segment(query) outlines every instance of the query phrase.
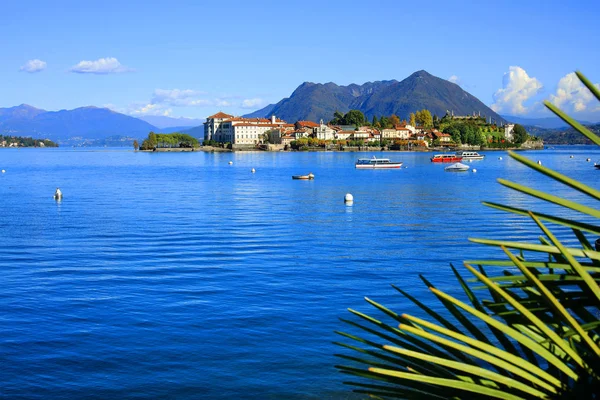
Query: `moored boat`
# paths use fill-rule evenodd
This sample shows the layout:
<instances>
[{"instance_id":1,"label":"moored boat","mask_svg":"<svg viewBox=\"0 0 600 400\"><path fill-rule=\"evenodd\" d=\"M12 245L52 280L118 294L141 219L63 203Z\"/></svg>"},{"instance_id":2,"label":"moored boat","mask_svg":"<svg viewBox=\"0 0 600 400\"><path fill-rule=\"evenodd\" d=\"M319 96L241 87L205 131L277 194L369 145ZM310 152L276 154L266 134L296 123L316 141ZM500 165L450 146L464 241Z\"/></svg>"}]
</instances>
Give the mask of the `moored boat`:
<instances>
[{"instance_id":1,"label":"moored boat","mask_svg":"<svg viewBox=\"0 0 600 400\"><path fill-rule=\"evenodd\" d=\"M460 172L467 171L471 168L469 166L459 162L448 166L444 168L445 171L452 172Z\"/></svg>"},{"instance_id":2,"label":"moored boat","mask_svg":"<svg viewBox=\"0 0 600 400\"><path fill-rule=\"evenodd\" d=\"M460 157L464 160L483 160L485 156L481 155L477 152L473 151L457 151L456 156Z\"/></svg>"},{"instance_id":3,"label":"moored boat","mask_svg":"<svg viewBox=\"0 0 600 400\"><path fill-rule=\"evenodd\" d=\"M455 155L457 154L451 153L447 153L449 154L437 154L430 158L431 162L460 162L462 159L462 157Z\"/></svg>"},{"instance_id":4,"label":"moored boat","mask_svg":"<svg viewBox=\"0 0 600 400\"><path fill-rule=\"evenodd\" d=\"M310 173L307 175L294 175L293 174L292 179L299 180L313 180L314 178L314 174Z\"/></svg>"},{"instance_id":5,"label":"moored boat","mask_svg":"<svg viewBox=\"0 0 600 400\"><path fill-rule=\"evenodd\" d=\"M355 164L355 168L360 169L393 169L400 168L403 163L401 162L393 162L386 158L378 158L374 156L372 158L359 158Z\"/></svg>"}]
</instances>

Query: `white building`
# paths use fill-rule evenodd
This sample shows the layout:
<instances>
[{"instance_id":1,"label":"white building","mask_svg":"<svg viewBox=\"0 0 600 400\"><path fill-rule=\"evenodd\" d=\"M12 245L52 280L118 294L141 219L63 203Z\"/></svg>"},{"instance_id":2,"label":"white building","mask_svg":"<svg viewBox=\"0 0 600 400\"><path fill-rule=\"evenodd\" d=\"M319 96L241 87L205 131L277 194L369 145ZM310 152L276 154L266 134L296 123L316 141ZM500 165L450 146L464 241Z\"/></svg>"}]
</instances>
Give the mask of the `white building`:
<instances>
[{"instance_id":1,"label":"white building","mask_svg":"<svg viewBox=\"0 0 600 400\"><path fill-rule=\"evenodd\" d=\"M317 139L322 140L331 140L335 139L335 137L336 131L332 128L329 126L324 124L322 119L319 126L315 128L314 127L314 132Z\"/></svg>"},{"instance_id":2,"label":"white building","mask_svg":"<svg viewBox=\"0 0 600 400\"><path fill-rule=\"evenodd\" d=\"M505 129L504 135L505 139L512 142L514 138L514 132L513 132L515 124L508 124L504 126L504 131Z\"/></svg>"},{"instance_id":3,"label":"white building","mask_svg":"<svg viewBox=\"0 0 600 400\"><path fill-rule=\"evenodd\" d=\"M262 141L265 133L271 130L281 128L293 128L293 125L287 123L272 116L270 120L263 118L251 118L235 117L231 115L220 112L208 117L204 125L204 134L205 140L213 140L221 143L225 143L229 142L233 145L256 145Z\"/></svg>"}]
</instances>

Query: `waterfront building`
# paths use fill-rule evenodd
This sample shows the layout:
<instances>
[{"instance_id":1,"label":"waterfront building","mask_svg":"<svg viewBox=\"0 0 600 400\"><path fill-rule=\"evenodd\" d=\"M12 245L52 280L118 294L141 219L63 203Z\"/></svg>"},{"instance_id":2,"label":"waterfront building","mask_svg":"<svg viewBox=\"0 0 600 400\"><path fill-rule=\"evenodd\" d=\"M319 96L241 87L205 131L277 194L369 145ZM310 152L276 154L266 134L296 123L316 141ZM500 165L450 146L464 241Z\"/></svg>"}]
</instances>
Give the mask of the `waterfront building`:
<instances>
[{"instance_id":1,"label":"waterfront building","mask_svg":"<svg viewBox=\"0 0 600 400\"><path fill-rule=\"evenodd\" d=\"M249 147L263 142L265 133L277 129L293 129L294 125L285 122L273 116L269 119L263 118L249 118L237 117L221 112L208 116L204 125L204 136L206 140L213 140L222 143L230 143L234 146L241 147Z\"/></svg>"},{"instance_id":2,"label":"waterfront building","mask_svg":"<svg viewBox=\"0 0 600 400\"><path fill-rule=\"evenodd\" d=\"M335 139L340 140L347 140L351 138L355 131L351 130L352 131L341 130L340 131L336 131L335 135Z\"/></svg>"}]
</instances>

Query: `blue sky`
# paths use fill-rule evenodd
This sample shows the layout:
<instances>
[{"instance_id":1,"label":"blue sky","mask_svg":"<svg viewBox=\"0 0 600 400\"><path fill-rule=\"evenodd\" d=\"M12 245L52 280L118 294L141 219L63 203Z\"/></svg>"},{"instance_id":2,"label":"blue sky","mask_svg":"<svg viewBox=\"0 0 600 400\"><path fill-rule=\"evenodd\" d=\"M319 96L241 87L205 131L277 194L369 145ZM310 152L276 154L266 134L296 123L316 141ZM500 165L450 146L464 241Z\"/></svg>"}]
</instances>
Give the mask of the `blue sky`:
<instances>
[{"instance_id":1,"label":"blue sky","mask_svg":"<svg viewBox=\"0 0 600 400\"><path fill-rule=\"evenodd\" d=\"M26 103L49 110L68 109L89 105L104 106L133 115L165 115L201 118L221 110L237 115L249 112L287 96L304 81L345 84L388 79L401 80L421 68L444 79L451 79L500 113L527 116L545 115L539 101L549 98L580 118L600 120L600 107L569 73L579 68L594 82L600 82L599 2L519 1L476 2L435 0L426 2L382 1L359 2L337 1L147 1L106 1L99 2L61 1L3 2L0 6L0 80L0 108Z\"/></svg>"}]
</instances>

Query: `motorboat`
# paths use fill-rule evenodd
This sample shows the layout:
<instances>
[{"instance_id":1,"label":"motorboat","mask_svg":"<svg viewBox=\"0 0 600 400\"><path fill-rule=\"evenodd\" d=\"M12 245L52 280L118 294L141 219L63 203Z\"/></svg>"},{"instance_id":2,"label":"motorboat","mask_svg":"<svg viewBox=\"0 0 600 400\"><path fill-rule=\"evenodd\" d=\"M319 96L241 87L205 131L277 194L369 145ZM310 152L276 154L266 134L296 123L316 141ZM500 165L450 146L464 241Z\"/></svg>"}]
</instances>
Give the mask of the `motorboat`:
<instances>
[{"instance_id":1,"label":"motorboat","mask_svg":"<svg viewBox=\"0 0 600 400\"><path fill-rule=\"evenodd\" d=\"M293 174L292 179L299 180L313 180L314 178L314 174L310 173L307 175L294 175Z\"/></svg>"},{"instance_id":2,"label":"motorboat","mask_svg":"<svg viewBox=\"0 0 600 400\"><path fill-rule=\"evenodd\" d=\"M485 156L481 155L477 152L473 151L457 151L456 156L460 157L464 160L483 160Z\"/></svg>"},{"instance_id":3,"label":"motorboat","mask_svg":"<svg viewBox=\"0 0 600 400\"><path fill-rule=\"evenodd\" d=\"M404 164L401 162L393 162L386 158L378 158L374 156L371 158L359 158L355 164L355 168L360 169L395 169L400 168Z\"/></svg>"},{"instance_id":4,"label":"motorboat","mask_svg":"<svg viewBox=\"0 0 600 400\"><path fill-rule=\"evenodd\" d=\"M445 171L452 172L459 172L468 171L470 168L470 166L458 162L458 163L453 164L448 166L444 168Z\"/></svg>"},{"instance_id":5,"label":"motorboat","mask_svg":"<svg viewBox=\"0 0 600 400\"><path fill-rule=\"evenodd\" d=\"M447 154L437 154L430 158L431 162L460 162L463 158L453 153L449 153Z\"/></svg>"}]
</instances>

